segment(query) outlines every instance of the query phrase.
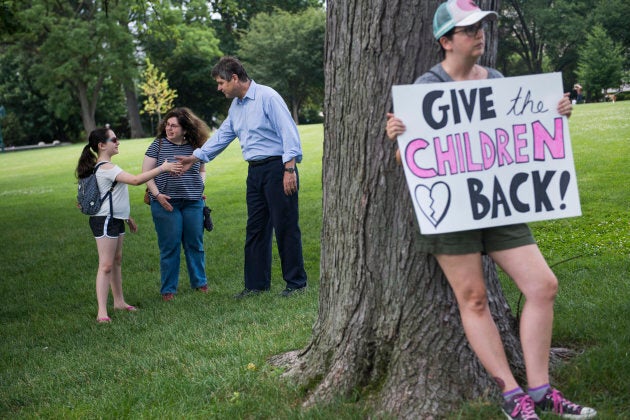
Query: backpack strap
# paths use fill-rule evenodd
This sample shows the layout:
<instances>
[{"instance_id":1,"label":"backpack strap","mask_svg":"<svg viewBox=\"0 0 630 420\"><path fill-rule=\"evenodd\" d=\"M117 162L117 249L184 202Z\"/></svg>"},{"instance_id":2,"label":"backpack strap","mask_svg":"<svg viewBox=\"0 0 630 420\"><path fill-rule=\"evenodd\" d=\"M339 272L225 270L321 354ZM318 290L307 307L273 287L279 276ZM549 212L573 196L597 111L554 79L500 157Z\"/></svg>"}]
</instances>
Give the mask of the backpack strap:
<instances>
[{"instance_id":1,"label":"backpack strap","mask_svg":"<svg viewBox=\"0 0 630 420\"><path fill-rule=\"evenodd\" d=\"M161 136L158 141L158 149L156 161L156 165L160 164L159 163L159 158L161 150L163 140ZM158 196L160 192L158 186ZM155 184L157 188L157 181ZM168 177L167 179L167 184L168 182ZM147 186L147 190L148 192L148 188Z\"/></svg>"},{"instance_id":2,"label":"backpack strap","mask_svg":"<svg viewBox=\"0 0 630 420\"><path fill-rule=\"evenodd\" d=\"M429 73L433 74L436 78L442 82L445 82L445 80L437 73L431 70L428 70L427 73Z\"/></svg>"},{"instance_id":3,"label":"backpack strap","mask_svg":"<svg viewBox=\"0 0 630 420\"><path fill-rule=\"evenodd\" d=\"M94 175L95 174L98 168L102 165L106 163L111 163L108 161L103 161L96 164L93 170ZM117 183L116 179L112 184L108 192L111 193ZM102 199L106 199L104 195Z\"/></svg>"},{"instance_id":4,"label":"backpack strap","mask_svg":"<svg viewBox=\"0 0 630 420\"><path fill-rule=\"evenodd\" d=\"M102 200L105 200L109 195L110 207L110 215L113 216L113 202L112 193L117 183L117 181L115 180L108 191L102 198ZM111 163L107 161L103 161L96 164L94 169L93 172L95 174L98 168L102 165L106 163Z\"/></svg>"},{"instance_id":5,"label":"backpack strap","mask_svg":"<svg viewBox=\"0 0 630 420\"><path fill-rule=\"evenodd\" d=\"M95 174L98 168L102 165L106 163L111 163L107 161L100 161L102 162L98 162L95 166L93 170L94 175Z\"/></svg>"},{"instance_id":6,"label":"backpack strap","mask_svg":"<svg viewBox=\"0 0 630 420\"><path fill-rule=\"evenodd\" d=\"M116 182L115 180L110 189L105 195L103 198L104 201L109 194L110 211L110 215L113 216L113 200L112 193Z\"/></svg>"}]
</instances>

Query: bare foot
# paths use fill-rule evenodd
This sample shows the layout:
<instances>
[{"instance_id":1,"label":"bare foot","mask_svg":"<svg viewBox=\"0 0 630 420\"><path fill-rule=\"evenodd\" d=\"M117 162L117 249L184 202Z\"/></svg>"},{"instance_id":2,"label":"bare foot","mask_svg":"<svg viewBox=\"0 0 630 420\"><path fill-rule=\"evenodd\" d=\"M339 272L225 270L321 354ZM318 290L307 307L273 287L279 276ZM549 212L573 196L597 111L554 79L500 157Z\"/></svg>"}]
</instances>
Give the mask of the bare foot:
<instances>
[{"instance_id":1,"label":"bare foot","mask_svg":"<svg viewBox=\"0 0 630 420\"><path fill-rule=\"evenodd\" d=\"M137 308L131 305L129 305L125 303L121 306L115 306L114 309L119 310L121 310L129 312L133 312L137 311Z\"/></svg>"}]
</instances>

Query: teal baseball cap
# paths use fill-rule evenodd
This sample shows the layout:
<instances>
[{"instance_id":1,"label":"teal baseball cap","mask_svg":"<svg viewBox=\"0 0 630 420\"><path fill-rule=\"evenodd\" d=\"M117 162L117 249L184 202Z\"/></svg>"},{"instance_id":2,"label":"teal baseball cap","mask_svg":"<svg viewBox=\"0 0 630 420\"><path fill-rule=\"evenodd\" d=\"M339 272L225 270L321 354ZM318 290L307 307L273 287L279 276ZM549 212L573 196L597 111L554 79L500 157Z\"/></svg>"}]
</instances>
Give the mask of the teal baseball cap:
<instances>
[{"instance_id":1,"label":"teal baseball cap","mask_svg":"<svg viewBox=\"0 0 630 420\"><path fill-rule=\"evenodd\" d=\"M482 11L473 0L449 0L441 4L435 12L433 22L433 33L436 40L438 40L445 34L455 27L462 27L472 25L486 18L494 20L497 18L497 13L493 11Z\"/></svg>"}]
</instances>

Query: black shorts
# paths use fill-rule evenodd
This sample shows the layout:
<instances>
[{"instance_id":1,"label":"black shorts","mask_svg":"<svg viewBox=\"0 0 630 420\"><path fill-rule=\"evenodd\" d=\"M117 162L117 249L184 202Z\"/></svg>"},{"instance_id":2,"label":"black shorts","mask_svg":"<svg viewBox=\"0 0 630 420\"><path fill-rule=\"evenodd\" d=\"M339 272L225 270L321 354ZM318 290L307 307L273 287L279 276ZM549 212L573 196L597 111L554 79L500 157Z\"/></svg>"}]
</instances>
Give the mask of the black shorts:
<instances>
[{"instance_id":1,"label":"black shorts","mask_svg":"<svg viewBox=\"0 0 630 420\"><path fill-rule=\"evenodd\" d=\"M94 237L98 239L103 237L116 238L125 234L125 223L123 219L118 219L107 216L91 216L89 219L89 224L92 230Z\"/></svg>"}]
</instances>

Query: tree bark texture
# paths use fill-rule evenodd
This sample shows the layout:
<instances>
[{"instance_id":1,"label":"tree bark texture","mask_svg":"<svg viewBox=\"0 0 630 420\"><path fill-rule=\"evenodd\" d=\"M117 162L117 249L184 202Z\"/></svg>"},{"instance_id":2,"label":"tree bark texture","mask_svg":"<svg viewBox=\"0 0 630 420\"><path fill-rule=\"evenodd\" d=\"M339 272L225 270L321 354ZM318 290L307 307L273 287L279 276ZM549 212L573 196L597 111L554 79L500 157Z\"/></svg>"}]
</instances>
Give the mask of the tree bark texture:
<instances>
[{"instance_id":1,"label":"tree bark texture","mask_svg":"<svg viewBox=\"0 0 630 420\"><path fill-rule=\"evenodd\" d=\"M96 128L95 115L98 98L98 92L100 91L103 81L103 76L99 76L99 77L94 88L90 89L87 82L83 80L77 80L74 85L76 89L77 96L79 100L82 120L85 132L89 134L91 132Z\"/></svg>"},{"instance_id":2,"label":"tree bark texture","mask_svg":"<svg viewBox=\"0 0 630 420\"><path fill-rule=\"evenodd\" d=\"M141 138L145 137L140 118L139 107L135 86L133 80L130 79L124 82L124 90L125 94L127 111L130 127L130 138Z\"/></svg>"},{"instance_id":3,"label":"tree bark texture","mask_svg":"<svg viewBox=\"0 0 630 420\"><path fill-rule=\"evenodd\" d=\"M433 39L431 29L433 14L439 2L412 0L343 0L327 2L325 115L323 171L323 214L319 311L311 342L305 349L271 358L273 363L285 366L287 375L306 385L309 390L306 406L361 389L380 413L387 413L398 418L438 418L455 409L465 400L496 395L498 389L468 346L454 296L434 257L414 251L413 240L418 230L402 167L395 163L396 145L385 137L386 112L392 108L391 85L409 84L439 60L439 47ZM484 262L492 313L497 321L516 372L522 372L523 363L514 319L503 295L494 265L488 257ZM498 10L496 2L481 1L481 8ZM486 60L493 61L495 48L490 47ZM490 46L497 41L489 38Z\"/></svg>"}]
</instances>

